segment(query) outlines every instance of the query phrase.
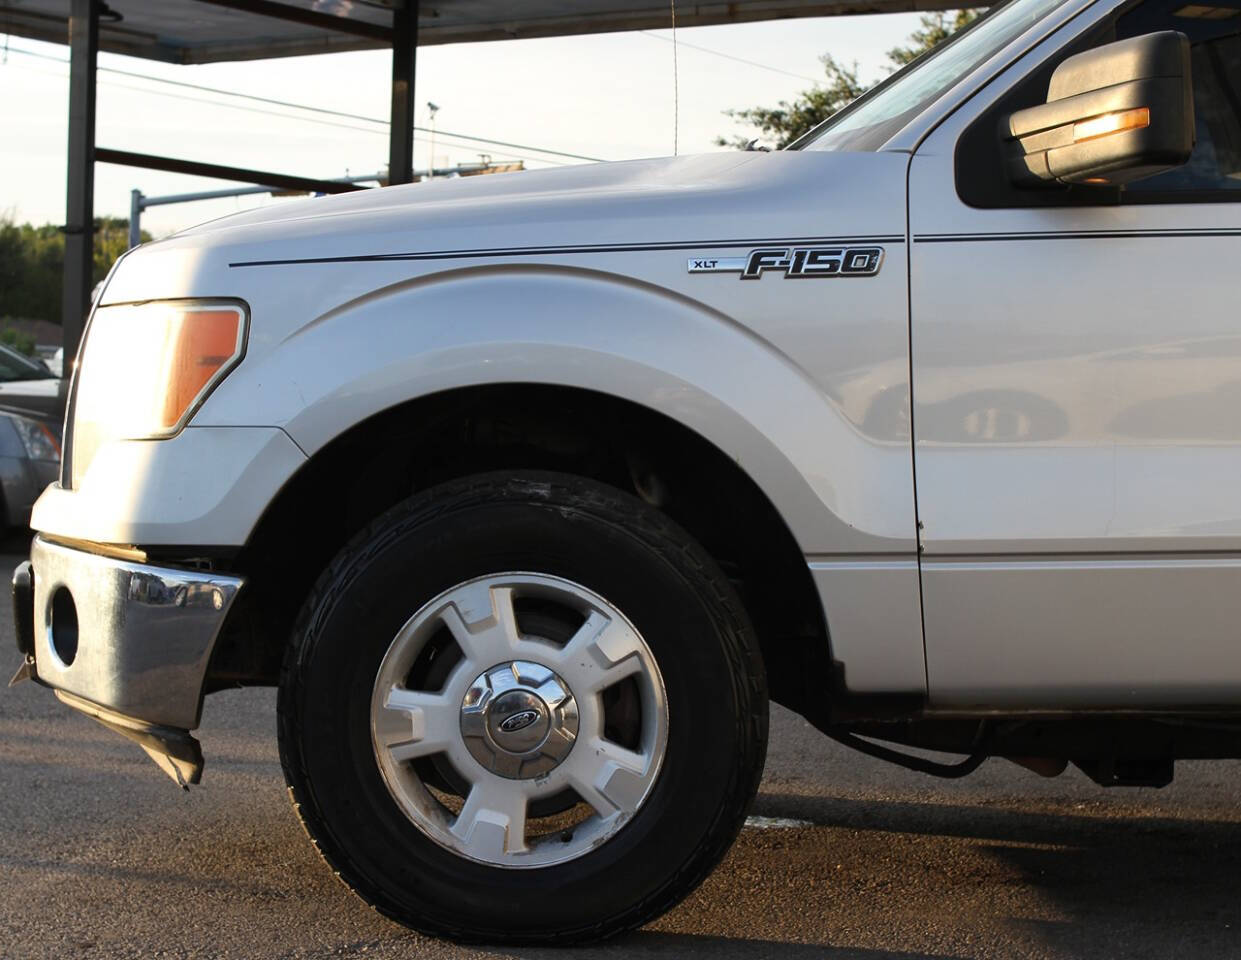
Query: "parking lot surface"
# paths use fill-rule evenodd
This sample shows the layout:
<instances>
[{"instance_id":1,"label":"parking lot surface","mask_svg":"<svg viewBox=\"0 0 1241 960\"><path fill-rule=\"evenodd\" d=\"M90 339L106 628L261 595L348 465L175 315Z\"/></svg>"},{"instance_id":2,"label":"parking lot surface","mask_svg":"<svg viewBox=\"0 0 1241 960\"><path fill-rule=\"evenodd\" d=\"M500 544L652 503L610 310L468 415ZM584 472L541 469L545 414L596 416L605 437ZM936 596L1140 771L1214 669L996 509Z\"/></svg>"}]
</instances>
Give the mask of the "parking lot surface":
<instances>
[{"instance_id":1,"label":"parking lot surface","mask_svg":"<svg viewBox=\"0 0 1241 960\"><path fill-rule=\"evenodd\" d=\"M716 873L687 902L644 930L590 949L548 950L458 947L416 936L373 912L339 884L306 841L286 798L275 742L274 691L242 690L208 697L201 735L207 765L202 785L182 793L133 745L62 706L44 689L29 682L0 693L0 953L19 958L124 957L706 958L880 958L1241 957L1241 812L1238 803L1241 762L1180 763L1174 785L1163 790L1101 790L1075 771L1050 781L996 759L965 781L943 782L897 769L837 746L790 712L775 709L766 774L750 825ZM11 675L18 662L6 603L0 630L0 665ZM10 537L0 570L10 572L24 543Z\"/></svg>"}]
</instances>

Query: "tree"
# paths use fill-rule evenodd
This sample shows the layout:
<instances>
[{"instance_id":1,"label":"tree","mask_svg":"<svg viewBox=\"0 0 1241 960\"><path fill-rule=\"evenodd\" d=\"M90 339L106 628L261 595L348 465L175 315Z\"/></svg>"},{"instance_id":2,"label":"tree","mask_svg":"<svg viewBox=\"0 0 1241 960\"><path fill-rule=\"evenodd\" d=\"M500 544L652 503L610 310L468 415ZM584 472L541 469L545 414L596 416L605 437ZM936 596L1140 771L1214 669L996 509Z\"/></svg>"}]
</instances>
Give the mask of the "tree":
<instances>
[{"instance_id":1,"label":"tree","mask_svg":"<svg viewBox=\"0 0 1241 960\"><path fill-rule=\"evenodd\" d=\"M0 328L0 342L28 356L35 356L37 343L34 337L11 327Z\"/></svg>"},{"instance_id":2,"label":"tree","mask_svg":"<svg viewBox=\"0 0 1241 960\"><path fill-rule=\"evenodd\" d=\"M895 67L904 66L931 49L977 19L978 11L973 9L964 9L959 11L924 14L921 18L921 28L910 34L908 46L891 48L887 53L887 57Z\"/></svg>"},{"instance_id":3,"label":"tree","mask_svg":"<svg viewBox=\"0 0 1241 960\"><path fill-rule=\"evenodd\" d=\"M792 102L782 101L774 108L757 107L725 111L725 115L760 131L764 139L773 141L778 148L784 147L828 118L866 91L871 85L860 82L857 65L846 66L839 63L829 54L821 57L827 81L803 92ZM902 67L931 49L974 20L978 15L977 10L966 9L957 11L925 14L921 17L921 27L910 35L907 45L893 48L886 53L892 70ZM744 149L754 137L736 136L717 137L717 145Z\"/></svg>"},{"instance_id":4,"label":"tree","mask_svg":"<svg viewBox=\"0 0 1241 960\"><path fill-rule=\"evenodd\" d=\"M725 111L726 115L761 131L765 139L774 140L778 147L782 148L865 92L866 86L861 83L857 74L857 65L845 66L838 63L828 54L821 58L827 78L826 84L804 91L794 102L781 101L776 108L754 108ZM717 138L717 144L744 149L753 138L746 136L735 136L731 138Z\"/></svg>"},{"instance_id":5,"label":"tree","mask_svg":"<svg viewBox=\"0 0 1241 960\"><path fill-rule=\"evenodd\" d=\"M17 225L5 217L0 217L0 318L43 320L59 323L61 319L62 275L64 259L64 234L59 226L51 224L36 227L30 224ZM128 247L128 222L123 218L96 218L93 257L93 283L102 280L118 257ZM142 239L149 240L150 236L144 233Z\"/></svg>"}]
</instances>

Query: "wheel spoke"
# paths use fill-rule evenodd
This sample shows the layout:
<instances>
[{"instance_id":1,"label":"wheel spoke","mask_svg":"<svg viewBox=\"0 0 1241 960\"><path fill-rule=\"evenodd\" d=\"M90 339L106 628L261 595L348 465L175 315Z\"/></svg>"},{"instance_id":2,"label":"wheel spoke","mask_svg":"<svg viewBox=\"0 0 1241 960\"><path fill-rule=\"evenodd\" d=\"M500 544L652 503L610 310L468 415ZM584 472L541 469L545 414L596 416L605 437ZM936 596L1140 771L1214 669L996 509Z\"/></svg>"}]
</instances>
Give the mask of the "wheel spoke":
<instances>
[{"instance_id":1,"label":"wheel spoke","mask_svg":"<svg viewBox=\"0 0 1241 960\"><path fill-rule=\"evenodd\" d=\"M500 858L525 851L526 797L516 784L501 784L489 778L476 782L469 792L462 810L451 827L451 833L466 846L468 853L477 859L494 862Z\"/></svg>"},{"instance_id":2,"label":"wheel spoke","mask_svg":"<svg viewBox=\"0 0 1241 960\"><path fill-rule=\"evenodd\" d=\"M457 710L439 694L415 691L396 686L389 690L381 710L375 716L376 736L397 763L445 751L450 747L457 725Z\"/></svg>"},{"instance_id":3,"label":"wheel spoke","mask_svg":"<svg viewBox=\"0 0 1241 960\"><path fill-rule=\"evenodd\" d=\"M468 591L462 591L440 612L440 618L462 650L467 660L480 665L495 663L512 656L519 643L519 635L511 587L477 584Z\"/></svg>"},{"instance_id":4,"label":"wheel spoke","mask_svg":"<svg viewBox=\"0 0 1241 960\"><path fill-rule=\"evenodd\" d=\"M561 651L557 661L559 671L566 677L576 696L599 692L626 678L643 670L642 642L630 626L622 620L608 617L597 611L593 611Z\"/></svg>"},{"instance_id":5,"label":"wheel spoke","mask_svg":"<svg viewBox=\"0 0 1241 960\"><path fill-rule=\"evenodd\" d=\"M647 788L647 757L601 738L595 738L588 743L579 744L573 757L568 775L569 782L587 804L605 819L619 813L632 814L640 804Z\"/></svg>"},{"instance_id":6,"label":"wheel spoke","mask_svg":"<svg viewBox=\"0 0 1241 960\"><path fill-rule=\"evenodd\" d=\"M543 752L549 756L561 757L567 754L574 744L576 737L559 728L553 728L548 734L547 740L543 746Z\"/></svg>"}]
</instances>

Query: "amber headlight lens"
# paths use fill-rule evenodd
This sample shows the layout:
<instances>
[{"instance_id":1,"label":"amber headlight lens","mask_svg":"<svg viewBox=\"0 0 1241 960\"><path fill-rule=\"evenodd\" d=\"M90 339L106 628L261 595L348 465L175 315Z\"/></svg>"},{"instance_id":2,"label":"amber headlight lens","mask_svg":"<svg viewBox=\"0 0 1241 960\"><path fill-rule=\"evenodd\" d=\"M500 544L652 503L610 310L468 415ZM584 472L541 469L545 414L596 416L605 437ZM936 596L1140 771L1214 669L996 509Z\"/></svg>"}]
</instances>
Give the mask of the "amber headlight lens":
<instances>
[{"instance_id":1,"label":"amber headlight lens","mask_svg":"<svg viewBox=\"0 0 1241 960\"><path fill-rule=\"evenodd\" d=\"M240 360L244 352L247 329L246 309L239 302L166 301L101 307L94 312L79 364L75 401L75 428L90 422L113 438L138 439L168 437L178 432L215 387Z\"/></svg>"}]
</instances>

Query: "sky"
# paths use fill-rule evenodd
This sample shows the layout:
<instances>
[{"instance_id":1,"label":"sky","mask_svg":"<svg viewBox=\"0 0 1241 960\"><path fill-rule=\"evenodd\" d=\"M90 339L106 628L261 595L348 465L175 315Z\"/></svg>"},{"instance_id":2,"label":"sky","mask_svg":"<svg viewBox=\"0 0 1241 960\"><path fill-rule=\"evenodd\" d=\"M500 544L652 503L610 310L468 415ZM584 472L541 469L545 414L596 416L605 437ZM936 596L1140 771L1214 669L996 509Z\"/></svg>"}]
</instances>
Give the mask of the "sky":
<instances>
[{"instance_id":1,"label":"sky","mask_svg":"<svg viewBox=\"0 0 1241 960\"><path fill-rule=\"evenodd\" d=\"M417 125L431 126L427 101L437 104L434 165L476 162L483 151L494 160L523 159L529 169L579 161L528 150L471 144L445 135L459 133L609 160L715 151L714 138L747 132L722 111L790 100L824 74L818 57L829 52L839 61L857 63L864 80L885 76L886 52L919 25L914 13L790 20L678 29L674 99L674 50L669 30L431 46L418 50L416 79ZM96 142L105 147L323 178L375 173L387 164L387 126L159 84L153 80L100 72ZM18 222L63 223L68 83L68 47L0 35L0 215ZM184 67L102 53L99 66L386 120L391 56L375 51ZM127 217L132 188L154 197L231 186L222 181L96 164L96 214ZM241 209L282 201L262 195L154 207L143 214L143 227L156 237ZM427 166L432 148L428 134L416 136L415 167Z\"/></svg>"}]
</instances>

